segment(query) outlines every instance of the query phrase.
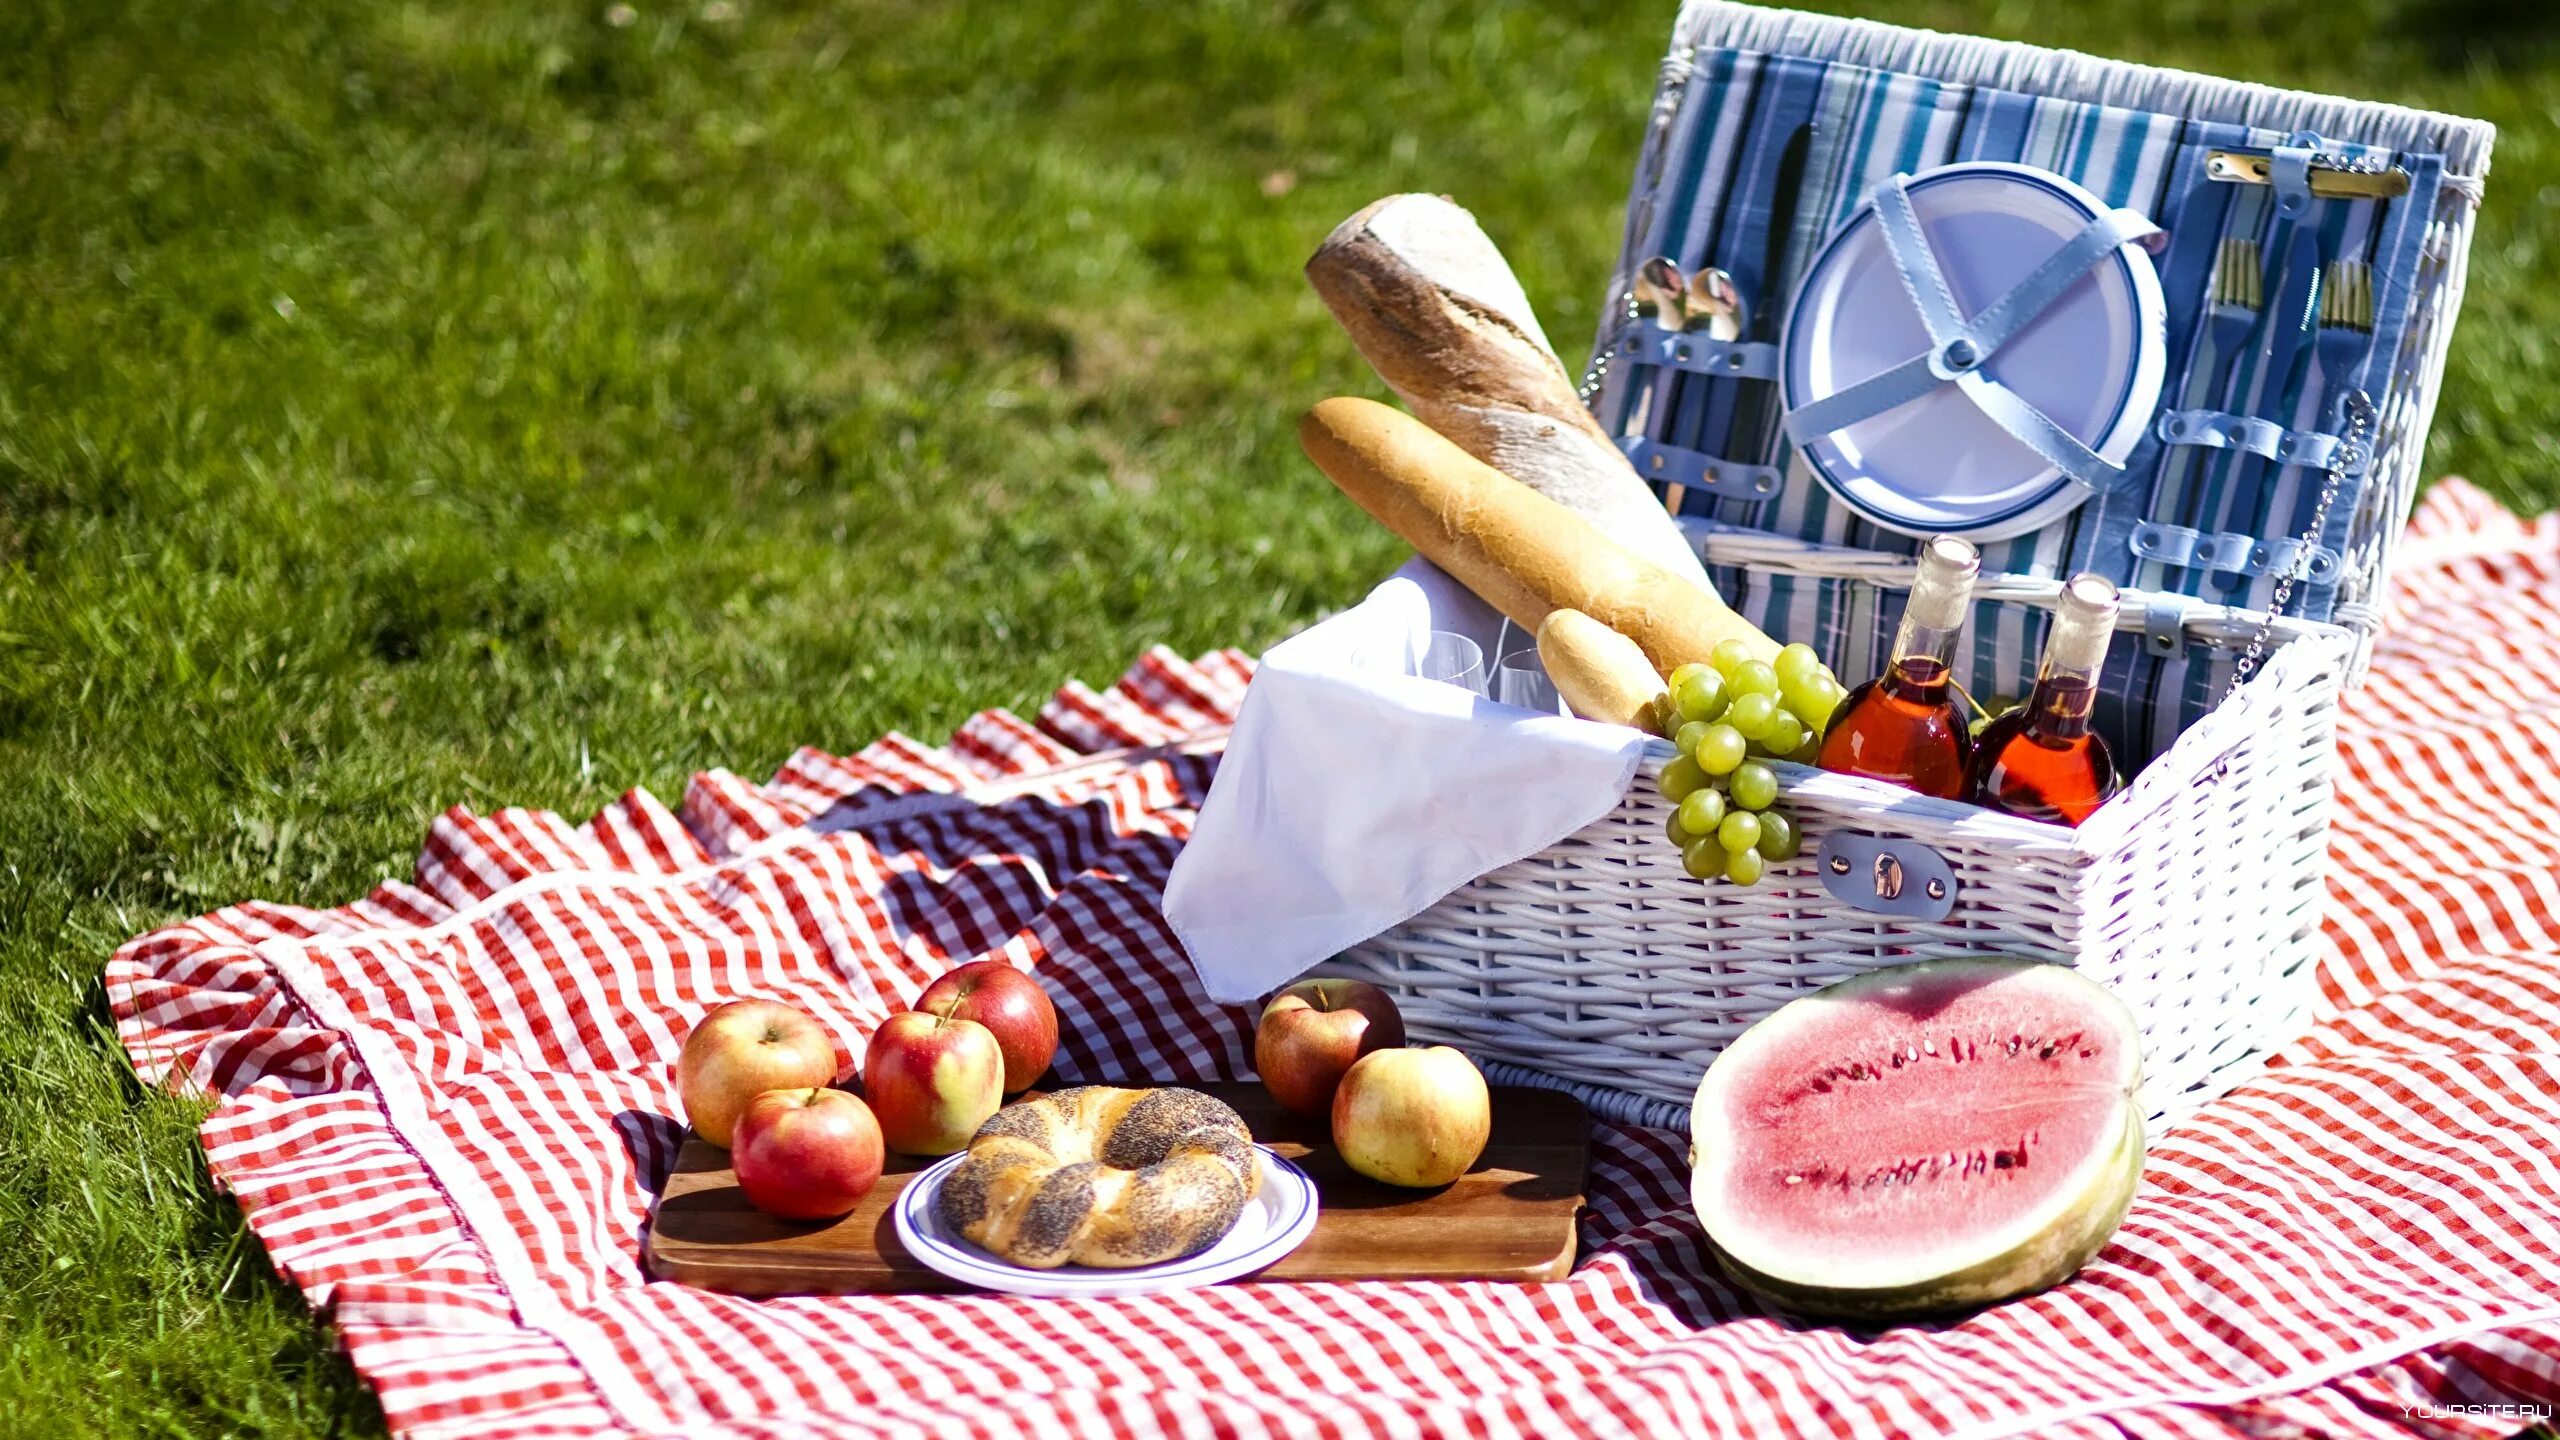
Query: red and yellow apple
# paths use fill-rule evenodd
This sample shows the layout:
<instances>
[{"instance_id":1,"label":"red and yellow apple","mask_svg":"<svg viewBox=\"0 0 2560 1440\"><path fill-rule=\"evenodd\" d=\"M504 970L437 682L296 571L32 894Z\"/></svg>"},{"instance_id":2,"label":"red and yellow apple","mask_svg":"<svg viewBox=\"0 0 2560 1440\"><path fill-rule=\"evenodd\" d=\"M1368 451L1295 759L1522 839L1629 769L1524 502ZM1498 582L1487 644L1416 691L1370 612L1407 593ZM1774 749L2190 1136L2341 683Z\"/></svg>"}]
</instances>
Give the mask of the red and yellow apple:
<instances>
[{"instance_id":1,"label":"red and yellow apple","mask_svg":"<svg viewBox=\"0 0 2560 1440\"><path fill-rule=\"evenodd\" d=\"M1361 1057L1376 1051L1403 1047L1406 1035L1399 1010L1385 991L1367 982L1344 979L1312 979L1293 984L1269 1001L1258 1023L1254 1050L1255 1066L1268 1092L1286 1109L1305 1115L1322 1115L1328 1112L1342 1078Z\"/></svg>"},{"instance_id":2,"label":"red and yellow apple","mask_svg":"<svg viewBox=\"0 0 2560 1440\"><path fill-rule=\"evenodd\" d=\"M1443 1186L1465 1174L1482 1154L1490 1133L1490 1097L1484 1078L1467 1056L1452 1047L1380 1049L1359 1059L1345 1075L1332 1103L1331 1128L1336 1147L1354 1171L1390 1185L1418 1188Z\"/></svg>"},{"instance_id":3,"label":"red and yellow apple","mask_svg":"<svg viewBox=\"0 0 2560 1440\"><path fill-rule=\"evenodd\" d=\"M840 1070L835 1047L826 1030L804 1012L770 999L746 999L728 1002L707 1013L688 1035L678 1060L676 1077L686 1116L693 1129L715 1145L729 1147L738 1117L756 1096L770 1089L805 1089L828 1084Z\"/></svg>"},{"instance_id":4,"label":"red and yellow apple","mask_svg":"<svg viewBox=\"0 0 2560 1440\"><path fill-rule=\"evenodd\" d=\"M748 1202L771 1215L798 1220L832 1219L847 1214L879 1182L885 1158L882 1132L870 1108L852 1093L826 1088L767 1090L750 1101L736 1122L731 1164Z\"/></svg>"},{"instance_id":5,"label":"red and yellow apple","mask_svg":"<svg viewBox=\"0 0 2560 1440\"><path fill-rule=\"evenodd\" d=\"M909 1010L892 1016L878 1028L868 1045L863 1070L863 1089L889 1147L910 1155L937 1156L963 1149L979 1127L1002 1105L1005 1060L994 1033L979 1022Z\"/></svg>"},{"instance_id":6,"label":"red and yellow apple","mask_svg":"<svg viewBox=\"0 0 2560 1440\"><path fill-rule=\"evenodd\" d=\"M929 985L913 1007L916 1011L976 1022L994 1034L1004 1058L1004 1089L1008 1094L1028 1088L1050 1066L1060 1035L1055 1007L1043 987L1027 972L1000 959L967 963L944 974Z\"/></svg>"}]
</instances>

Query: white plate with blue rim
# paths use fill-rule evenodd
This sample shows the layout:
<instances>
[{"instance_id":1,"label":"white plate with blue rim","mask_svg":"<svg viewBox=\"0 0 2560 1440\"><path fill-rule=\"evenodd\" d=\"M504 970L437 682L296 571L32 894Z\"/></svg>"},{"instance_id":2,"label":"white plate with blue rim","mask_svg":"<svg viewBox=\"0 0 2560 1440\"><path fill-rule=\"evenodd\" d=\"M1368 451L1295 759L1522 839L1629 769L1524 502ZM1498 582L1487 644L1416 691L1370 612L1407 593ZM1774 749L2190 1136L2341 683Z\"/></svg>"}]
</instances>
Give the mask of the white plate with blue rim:
<instances>
[{"instance_id":1,"label":"white plate with blue rim","mask_svg":"<svg viewBox=\"0 0 2560 1440\"><path fill-rule=\"evenodd\" d=\"M1857 514L1887 529L1913 535L1953 533L1984 542L2036 531L2085 501L2091 491L2011 434L1953 385L1941 385L1921 397L1802 444L1798 452L1831 493ZM2035 407L2108 462L2121 465L2139 444L2159 404L2167 368L2164 299L2150 255L2131 245L2119 247L1983 362L1980 373ZM1912 207L1963 316L1975 316L2108 208L2084 187L2039 168L1997 162L1966 162L1927 170L1907 182ZM1781 387L1788 410L1845 389L1931 348L1931 337L1887 249L1882 226L1871 203L1852 216L1813 259L1791 305L1782 340Z\"/></svg>"},{"instance_id":2,"label":"white plate with blue rim","mask_svg":"<svg viewBox=\"0 0 2560 1440\"><path fill-rule=\"evenodd\" d=\"M930 1166L899 1194L892 1217L899 1238L917 1261L945 1276L977 1288L1009 1294L1069 1298L1092 1298L1162 1293L1208 1285L1256 1273L1292 1253L1313 1230L1320 1211L1315 1183L1297 1165L1262 1146L1255 1147L1261 1161L1260 1184L1233 1227L1215 1243L1196 1254L1148 1266L1112 1269L1074 1265L1040 1270L1011 1264L962 1237L938 1212L942 1184L967 1154L966 1150Z\"/></svg>"}]
</instances>

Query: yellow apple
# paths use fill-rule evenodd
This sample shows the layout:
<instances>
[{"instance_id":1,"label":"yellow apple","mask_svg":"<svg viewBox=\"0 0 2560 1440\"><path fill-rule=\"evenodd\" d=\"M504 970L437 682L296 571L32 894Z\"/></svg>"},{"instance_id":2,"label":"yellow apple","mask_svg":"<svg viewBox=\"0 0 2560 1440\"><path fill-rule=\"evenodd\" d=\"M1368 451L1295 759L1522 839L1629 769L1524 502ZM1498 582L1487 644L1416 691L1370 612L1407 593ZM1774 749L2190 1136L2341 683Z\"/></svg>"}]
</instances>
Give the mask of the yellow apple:
<instances>
[{"instance_id":1,"label":"yellow apple","mask_svg":"<svg viewBox=\"0 0 2560 1440\"><path fill-rule=\"evenodd\" d=\"M1344 1075L1334 1098L1331 1116L1332 1136L1347 1164L1356 1172L1389 1185L1430 1189L1451 1183L1468 1171L1482 1154L1490 1133L1490 1096L1482 1075L1464 1053L1446 1046L1376 1050L1358 1059Z\"/></svg>"}]
</instances>

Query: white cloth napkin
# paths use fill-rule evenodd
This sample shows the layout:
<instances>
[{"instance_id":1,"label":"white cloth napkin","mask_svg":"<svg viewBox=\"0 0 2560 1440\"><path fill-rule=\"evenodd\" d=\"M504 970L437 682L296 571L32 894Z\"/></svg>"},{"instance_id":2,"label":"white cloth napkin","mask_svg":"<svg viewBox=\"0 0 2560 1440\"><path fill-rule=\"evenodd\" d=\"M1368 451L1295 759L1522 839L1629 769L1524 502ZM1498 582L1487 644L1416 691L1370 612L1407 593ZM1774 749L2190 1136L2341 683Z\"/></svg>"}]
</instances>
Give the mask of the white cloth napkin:
<instances>
[{"instance_id":1,"label":"white cloth napkin","mask_svg":"<svg viewBox=\"0 0 2560 1440\"><path fill-rule=\"evenodd\" d=\"M1346 948L1394 926L1486 871L1535 853L1613 810L1632 779L1647 737L1631 729L1536 713L1401 673L1401 661L1435 629L1468 635L1483 648L1491 672L1503 623L1497 613L1429 563L1416 557L1355 607L1276 646L1262 657L1192 835L1172 869L1162 904L1211 997L1223 1001L1254 1000Z\"/></svg>"}]
</instances>

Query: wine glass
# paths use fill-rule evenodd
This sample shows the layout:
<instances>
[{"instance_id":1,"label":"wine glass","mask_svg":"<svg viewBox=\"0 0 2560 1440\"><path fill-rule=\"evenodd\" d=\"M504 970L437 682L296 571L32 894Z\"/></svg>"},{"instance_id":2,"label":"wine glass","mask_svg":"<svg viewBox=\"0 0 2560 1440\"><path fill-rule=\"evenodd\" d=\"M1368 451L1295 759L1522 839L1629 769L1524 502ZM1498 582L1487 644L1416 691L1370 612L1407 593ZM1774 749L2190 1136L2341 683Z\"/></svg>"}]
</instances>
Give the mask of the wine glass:
<instances>
[{"instance_id":1,"label":"wine glass","mask_svg":"<svg viewBox=\"0 0 2560 1440\"><path fill-rule=\"evenodd\" d=\"M1424 644L1407 658L1405 673L1419 678L1455 685L1479 695L1487 694L1487 679L1483 650L1472 638L1452 632L1435 630L1430 632Z\"/></svg>"},{"instance_id":2,"label":"wine glass","mask_svg":"<svg viewBox=\"0 0 2560 1440\"><path fill-rule=\"evenodd\" d=\"M1495 669L1493 698L1505 704L1546 714L1566 715L1570 713L1536 650L1532 647L1512 652L1498 661Z\"/></svg>"}]
</instances>

